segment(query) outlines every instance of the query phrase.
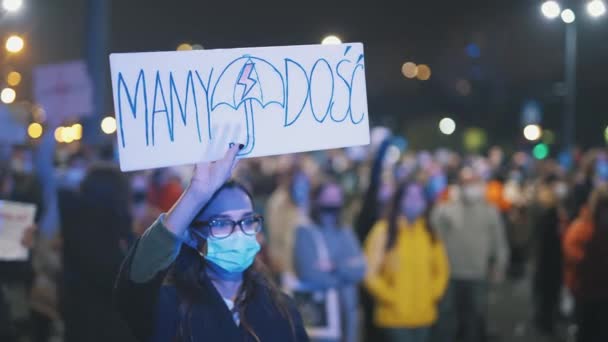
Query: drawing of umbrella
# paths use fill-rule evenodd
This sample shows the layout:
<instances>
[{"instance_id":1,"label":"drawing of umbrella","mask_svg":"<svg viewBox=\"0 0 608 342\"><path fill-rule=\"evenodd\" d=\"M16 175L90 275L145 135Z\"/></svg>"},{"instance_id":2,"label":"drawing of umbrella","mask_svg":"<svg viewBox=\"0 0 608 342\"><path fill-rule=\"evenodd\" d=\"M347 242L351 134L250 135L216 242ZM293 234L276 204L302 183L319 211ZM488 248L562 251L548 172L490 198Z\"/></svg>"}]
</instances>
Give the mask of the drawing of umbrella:
<instances>
[{"instance_id":1,"label":"drawing of umbrella","mask_svg":"<svg viewBox=\"0 0 608 342\"><path fill-rule=\"evenodd\" d=\"M255 125L253 111L253 105L255 101L263 108L274 103L284 108L285 104L284 81L283 77L277 68L267 61L260 58L249 56L243 56L229 63L221 73L216 82L211 95L211 111L224 104L237 111L243 105L247 132L247 140L239 155L243 156L251 153L255 146Z\"/></svg>"}]
</instances>

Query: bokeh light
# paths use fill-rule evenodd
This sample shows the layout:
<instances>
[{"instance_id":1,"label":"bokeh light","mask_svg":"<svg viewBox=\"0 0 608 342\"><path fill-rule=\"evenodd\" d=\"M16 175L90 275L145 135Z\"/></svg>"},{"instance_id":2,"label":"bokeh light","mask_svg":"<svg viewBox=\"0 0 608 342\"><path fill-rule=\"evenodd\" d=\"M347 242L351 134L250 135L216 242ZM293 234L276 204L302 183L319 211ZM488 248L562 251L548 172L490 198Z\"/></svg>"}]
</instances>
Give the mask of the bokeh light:
<instances>
[{"instance_id":1,"label":"bokeh light","mask_svg":"<svg viewBox=\"0 0 608 342\"><path fill-rule=\"evenodd\" d=\"M533 157L539 160L542 160L548 157L549 153L549 146L543 143L538 143L540 144L535 145L533 149Z\"/></svg>"},{"instance_id":2,"label":"bokeh light","mask_svg":"<svg viewBox=\"0 0 608 342\"><path fill-rule=\"evenodd\" d=\"M463 139L464 147L469 151L477 151L486 145L487 141L487 135L485 131L479 128L469 128L464 132Z\"/></svg>"},{"instance_id":3,"label":"bokeh light","mask_svg":"<svg viewBox=\"0 0 608 342\"><path fill-rule=\"evenodd\" d=\"M593 17L599 17L605 14L606 12L606 7L603 1L601 0L593 0L588 3L586 8L589 15Z\"/></svg>"},{"instance_id":4,"label":"bokeh light","mask_svg":"<svg viewBox=\"0 0 608 342\"><path fill-rule=\"evenodd\" d=\"M55 129L54 134L55 139L58 143L62 143L63 141L63 133L64 127L60 126Z\"/></svg>"},{"instance_id":5,"label":"bokeh light","mask_svg":"<svg viewBox=\"0 0 608 342\"><path fill-rule=\"evenodd\" d=\"M80 140L82 139L82 135L83 129L81 124L77 123L71 126L71 130L73 131L74 139L75 140Z\"/></svg>"},{"instance_id":6,"label":"bokeh light","mask_svg":"<svg viewBox=\"0 0 608 342\"><path fill-rule=\"evenodd\" d=\"M526 140L533 141L535 141L541 138L542 132L542 128L538 125L532 124L526 126L523 131L523 134Z\"/></svg>"},{"instance_id":7,"label":"bokeh light","mask_svg":"<svg viewBox=\"0 0 608 342\"><path fill-rule=\"evenodd\" d=\"M8 104L12 103L15 101L16 97L16 93L14 89L8 87L3 89L0 93L0 99L3 103Z\"/></svg>"},{"instance_id":8,"label":"bokeh light","mask_svg":"<svg viewBox=\"0 0 608 342\"><path fill-rule=\"evenodd\" d=\"M41 137L43 132L43 128L41 124L34 122L29 125L27 130L29 137L33 139L37 139Z\"/></svg>"},{"instance_id":9,"label":"bokeh light","mask_svg":"<svg viewBox=\"0 0 608 342\"><path fill-rule=\"evenodd\" d=\"M68 144L76 140L76 135L72 127L63 127L63 128L61 131L61 139L64 143L68 143Z\"/></svg>"},{"instance_id":10,"label":"bokeh light","mask_svg":"<svg viewBox=\"0 0 608 342\"><path fill-rule=\"evenodd\" d=\"M5 47L8 52L15 53L19 52L23 49L24 45L24 41L21 37L14 35L9 37L6 41Z\"/></svg>"},{"instance_id":11,"label":"bokeh light","mask_svg":"<svg viewBox=\"0 0 608 342\"><path fill-rule=\"evenodd\" d=\"M190 47L192 47L192 50L202 50L205 48L200 44L194 44Z\"/></svg>"},{"instance_id":12,"label":"bokeh light","mask_svg":"<svg viewBox=\"0 0 608 342\"><path fill-rule=\"evenodd\" d=\"M566 9L561 13L561 17L564 22L568 24L569 24L575 21L576 17L574 12L570 9Z\"/></svg>"},{"instance_id":13,"label":"bokeh light","mask_svg":"<svg viewBox=\"0 0 608 342\"><path fill-rule=\"evenodd\" d=\"M543 143L548 144L546 145L551 145L555 143L556 139L555 133L551 130L543 130L542 135L542 139Z\"/></svg>"},{"instance_id":14,"label":"bokeh light","mask_svg":"<svg viewBox=\"0 0 608 342\"><path fill-rule=\"evenodd\" d=\"M187 43L183 43L179 45L176 50L179 51L188 51L193 50L193 46Z\"/></svg>"},{"instance_id":15,"label":"bokeh light","mask_svg":"<svg viewBox=\"0 0 608 342\"><path fill-rule=\"evenodd\" d=\"M608 127L607 125L604 131L604 137L607 144L608 142Z\"/></svg>"},{"instance_id":16,"label":"bokeh light","mask_svg":"<svg viewBox=\"0 0 608 342\"><path fill-rule=\"evenodd\" d=\"M113 134L116 130L117 129L115 117L109 116L104 118L101 122L101 127L102 131L106 134Z\"/></svg>"},{"instance_id":17,"label":"bokeh light","mask_svg":"<svg viewBox=\"0 0 608 342\"><path fill-rule=\"evenodd\" d=\"M446 135L450 135L454 133L456 129L456 124L454 120L451 118L448 117L441 119L439 123L439 129L441 133Z\"/></svg>"},{"instance_id":18,"label":"bokeh light","mask_svg":"<svg viewBox=\"0 0 608 342\"><path fill-rule=\"evenodd\" d=\"M3 0L2 5L3 9L9 12L13 12L17 11L22 7L23 1L21 0Z\"/></svg>"},{"instance_id":19,"label":"bokeh light","mask_svg":"<svg viewBox=\"0 0 608 342\"><path fill-rule=\"evenodd\" d=\"M407 78L412 79L416 77L418 72L418 69L415 63L411 62L407 62L402 65L402 66L401 70L403 75Z\"/></svg>"},{"instance_id":20,"label":"bokeh light","mask_svg":"<svg viewBox=\"0 0 608 342\"><path fill-rule=\"evenodd\" d=\"M417 78L420 80L425 81L431 78L431 71L430 67L424 64L421 64L417 66Z\"/></svg>"},{"instance_id":21,"label":"bokeh light","mask_svg":"<svg viewBox=\"0 0 608 342\"><path fill-rule=\"evenodd\" d=\"M20 73L15 71L12 71L8 73L7 77L7 81L8 85L12 86L16 86L20 84L22 78Z\"/></svg>"},{"instance_id":22,"label":"bokeh light","mask_svg":"<svg viewBox=\"0 0 608 342\"><path fill-rule=\"evenodd\" d=\"M543 14L543 15L549 19L554 19L558 17L560 15L561 11L560 5L555 1L545 1L541 6L541 10Z\"/></svg>"},{"instance_id":23,"label":"bokeh light","mask_svg":"<svg viewBox=\"0 0 608 342\"><path fill-rule=\"evenodd\" d=\"M326 45L333 45L342 44L342 40L338 37L334 35L328 35L330 36L326 36L322 41L321 44Z\"/></svg>"}]
</instances>

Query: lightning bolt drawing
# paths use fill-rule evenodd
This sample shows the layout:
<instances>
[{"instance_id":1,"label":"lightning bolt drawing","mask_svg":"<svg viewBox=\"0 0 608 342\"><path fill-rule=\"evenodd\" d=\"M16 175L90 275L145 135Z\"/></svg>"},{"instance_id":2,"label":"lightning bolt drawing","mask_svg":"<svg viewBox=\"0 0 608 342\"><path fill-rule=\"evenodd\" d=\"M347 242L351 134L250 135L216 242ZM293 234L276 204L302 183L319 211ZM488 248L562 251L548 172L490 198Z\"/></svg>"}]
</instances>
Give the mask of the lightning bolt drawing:
<instances>
[{"instance_id":1,"label":"lightning bolt drawing","mask_svg":"<svg viewBox=\"0 0 608 342\"><path fill-rule=\"evenodd\" d=\"M251 74L254 69L255 63L248 62L245 63L238 79L237 84L244 86L244 90L241 99L242 101L246 97L253 87L258 81L252 78L251 79Z\"/></svg>"}]
</instances>

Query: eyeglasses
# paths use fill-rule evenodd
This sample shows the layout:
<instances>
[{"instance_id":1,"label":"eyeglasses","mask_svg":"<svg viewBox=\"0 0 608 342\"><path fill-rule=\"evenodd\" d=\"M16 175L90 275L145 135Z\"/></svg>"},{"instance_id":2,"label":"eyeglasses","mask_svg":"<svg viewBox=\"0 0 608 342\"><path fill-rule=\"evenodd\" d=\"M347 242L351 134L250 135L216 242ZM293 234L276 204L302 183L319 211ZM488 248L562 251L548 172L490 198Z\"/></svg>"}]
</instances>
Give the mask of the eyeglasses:
<instances>
[{"instance_id":1,"label":"eyeglasses","mask_svg":"<svg viewBox=\"0 0 608 342\"><path fill-rule=\"evenodd\" d=\"M209 235L217 239L221 239L226 238L233 233L237 225L238 225L244 234L250 236L254 236L261 231L264 219L261 215L253 215L237 221L225 218L216 218L208 221L196 222L193 223L193 228L206 228Z\"/></svg>"}]
</instances>

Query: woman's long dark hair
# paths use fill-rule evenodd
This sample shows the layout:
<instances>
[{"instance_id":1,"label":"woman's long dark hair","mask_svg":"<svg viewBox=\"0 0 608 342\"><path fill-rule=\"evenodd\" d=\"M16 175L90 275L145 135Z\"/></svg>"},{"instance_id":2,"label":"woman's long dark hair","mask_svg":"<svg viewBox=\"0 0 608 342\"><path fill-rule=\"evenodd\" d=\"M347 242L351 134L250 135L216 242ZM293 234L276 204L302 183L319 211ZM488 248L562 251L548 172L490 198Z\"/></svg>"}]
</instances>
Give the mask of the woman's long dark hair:
<instances>
[{"instance_id":1,"label":"woman's long dark hair","mask_svg":"<svg viewBox=\"0 0 608 342\"><path fill-rule=\"evenodd\" d=\"M408 189L412 186L419 186L424 189L423 185L413 181L403 181L398 187L392 199L388 215L388 235L386 247L387 252L395 246L398 233L398 219L401 214L401 199L405 196ZM436 234L430 222L430 214L432 207L432 203L425 191L424 195L427 203L427 208L423 216L425 220L425 226L430 236L433 243L437 240Z\"/></svg>"},{"instance_id":2,"label":"woman's long dark hair","mask_svg":"<svg viewBox=\"0 0 608 342\"><path fill-rule=\"evenodd\" d=\"M608 274L605 273L608 268L608 188L602 187L593 193L589 202L594 231L592 236L585 247L584 257L580 264L578 272L578 276L580 280L581 295L591 297L600 296L604 299L608 298Z\"/></svg>"},{"instance_id":3,"label":"woman's long dark hair","mask_svg":"<svg viewBox=\"0 0 608 342\"><path fill-rule=\"evenodd\" d=\"M381 209L378 202L378 194L380 190L383 168L384 170L384 162L388 149L392 142L392 138L389 137L383 141L379 148L373 163L370 175L370 181L365 195L360 213L355 222L355 230L360 241L364 241L372 227L381 215Z\"/></svg>"},{"instance_id":4,"label":"woman's long dark hair","mask_svg":"<svg viewBox=\"0 0 608 342\"><path fill-rule=\"evenodd\" d=\"M184 245L172 269L169 278L176 288L180 300L179 309L179 325L176 340L181 341L193 341L191 326L192 312L193 305L201 302L204 289L200 281L202 277L206 277L205 266L205 260L201 258L197 251ZM285 297L267 274L266 267L257 258L253 265L244 272L242 285L237 295L234 308L239 315L240 322L246 330L250 334L259 342L260 340L246 318L245 312L253 297L263 291L270 296L272 303L282 316L288 320L292 331L292 335L295 340L295 327ZM209 205L223 189L237 189L245 193L253 203L253 197L245 186L235 181L229 181L219 188L198 214L205 211Z\"/></svg>"}]
</instances>

